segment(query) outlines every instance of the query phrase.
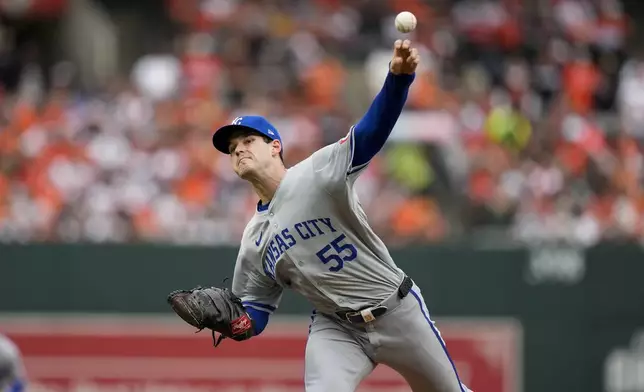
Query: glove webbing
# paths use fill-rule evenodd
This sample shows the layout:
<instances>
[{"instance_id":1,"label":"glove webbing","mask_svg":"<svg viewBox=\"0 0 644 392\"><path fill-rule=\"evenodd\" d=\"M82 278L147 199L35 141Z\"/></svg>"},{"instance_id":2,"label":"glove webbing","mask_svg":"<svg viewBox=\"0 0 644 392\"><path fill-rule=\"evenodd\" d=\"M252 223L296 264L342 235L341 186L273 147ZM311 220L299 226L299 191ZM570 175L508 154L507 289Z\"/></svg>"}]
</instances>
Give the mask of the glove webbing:
<instances>
[{"instance_id":1,"label":"glove webbing","mask_svg":"<svg viewBox=\"0 0 644 392\"><path fill-rule=\"evenodd\" d=\"M221 334L217 337L215 331L213 330L212 329L211 333L214 347L217 347L225 337L225 335ZM198 330L194 333L198 333L201 332L204 328L202 328Z\"/></svg>"}]
</instances>

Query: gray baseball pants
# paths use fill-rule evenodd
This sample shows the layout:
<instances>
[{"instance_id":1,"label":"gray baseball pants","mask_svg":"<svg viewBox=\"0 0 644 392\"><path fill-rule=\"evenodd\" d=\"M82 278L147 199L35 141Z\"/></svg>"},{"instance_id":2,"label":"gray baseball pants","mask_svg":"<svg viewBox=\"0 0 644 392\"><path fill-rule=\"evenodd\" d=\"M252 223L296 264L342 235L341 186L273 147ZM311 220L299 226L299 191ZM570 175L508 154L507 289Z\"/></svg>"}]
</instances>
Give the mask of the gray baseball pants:
<instances>
[{"instance_id":1,"label":"gray baseball pants","mask_svg":"<svg viewBox=\"0 0 644 392\"><path fill-rule=\"evenodd\" d=\"M352 323L335 315L314 314L307 343L305 357L305 378L306 392L353 392L364 378L368 376L379 363L389 366L403 377L414 392L469 392L468 388L461 382L456 369L448 353L441 335L431 318L419 288L414 284L408 295L401 299L396 293L383 303L389 308L385 314L368 323Z\"/></svg>"}]
</instances>

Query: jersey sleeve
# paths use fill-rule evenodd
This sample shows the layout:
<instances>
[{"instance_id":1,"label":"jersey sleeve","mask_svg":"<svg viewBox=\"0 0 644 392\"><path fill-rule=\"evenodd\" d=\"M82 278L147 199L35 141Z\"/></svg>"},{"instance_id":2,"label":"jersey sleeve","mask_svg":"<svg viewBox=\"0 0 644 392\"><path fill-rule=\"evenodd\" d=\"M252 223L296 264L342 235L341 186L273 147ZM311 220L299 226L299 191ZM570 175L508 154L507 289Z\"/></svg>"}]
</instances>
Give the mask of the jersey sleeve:
<instances>
[{"instance_id":1,"label":"jersey sleeve","mask_svg":"<svg viewBox=\"0 0 644 392\"><path fill-rule=\"evenodd\" d=\"M256 269L251 264L249 260L240 255L237 260L233 277L232 290L234 294L241 298L242 302L245 307L256 309L256 310L271 314L277 309L281 300L283 292L283 288L274 281Z\"/></svg>"},{"instance_id":2,"label":"jersey sleeve","mask_svg":"<svg viewBox=\"0 0 644 392\"><path fill-rule=\"evenodd\" d=\"M326 146L314 153L311 157L315 173L325 185L336 186L346 184L352 184L355 179L359 176L359 173L367 167L368 162L355 166L352 165L355 149L355 142L354 127L351 128L345 137L334 143Z\"/></svg>"}]
</instances>

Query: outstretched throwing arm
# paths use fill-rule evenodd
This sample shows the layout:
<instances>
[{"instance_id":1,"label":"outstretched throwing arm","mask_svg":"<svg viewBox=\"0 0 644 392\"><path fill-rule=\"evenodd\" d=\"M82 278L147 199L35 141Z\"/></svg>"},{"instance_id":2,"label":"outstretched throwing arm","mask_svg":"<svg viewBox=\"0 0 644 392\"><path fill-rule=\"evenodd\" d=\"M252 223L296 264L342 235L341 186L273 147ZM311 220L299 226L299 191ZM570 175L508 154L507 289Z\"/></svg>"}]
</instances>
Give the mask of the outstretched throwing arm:
<instances>
[{"instance_id":1,"label":"outstretched throwing arm","mask_svg":"<svg viewBox=\"0 0 644 392\"><path fill-rule=\"evenodd\" d=\"M397 40L394 44L392 59L389 66L389 71L383 86L366 113L354 127L353 132L353 154L348 174L354 173L365 167L370 160L382 149L401 113L407 99L409 88L415 77L415 72L420 60L417 49L412 47L409 40Z\"/></svg>"}]
</instances>

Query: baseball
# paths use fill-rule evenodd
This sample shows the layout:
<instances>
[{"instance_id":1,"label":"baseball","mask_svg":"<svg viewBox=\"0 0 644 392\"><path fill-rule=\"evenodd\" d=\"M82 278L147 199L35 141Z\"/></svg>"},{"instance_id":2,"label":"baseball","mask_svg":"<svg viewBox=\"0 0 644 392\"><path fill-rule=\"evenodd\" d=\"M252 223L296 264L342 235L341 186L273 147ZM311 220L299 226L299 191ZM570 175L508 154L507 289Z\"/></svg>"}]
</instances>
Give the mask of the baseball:
<instances>
[{"instance_id":1,"label":"baseball","mask_svg":"<svg viewBox=\"0 0 644 392\"><path fill-rule=\"evenodd\" d=\"M407 11L403 11L398 14L395 19L395 23L396 29L400 32L404 33L408 33L412 31L416 28L417 23L417 19L413 13Z\"/></svg>"}]
</instances>

